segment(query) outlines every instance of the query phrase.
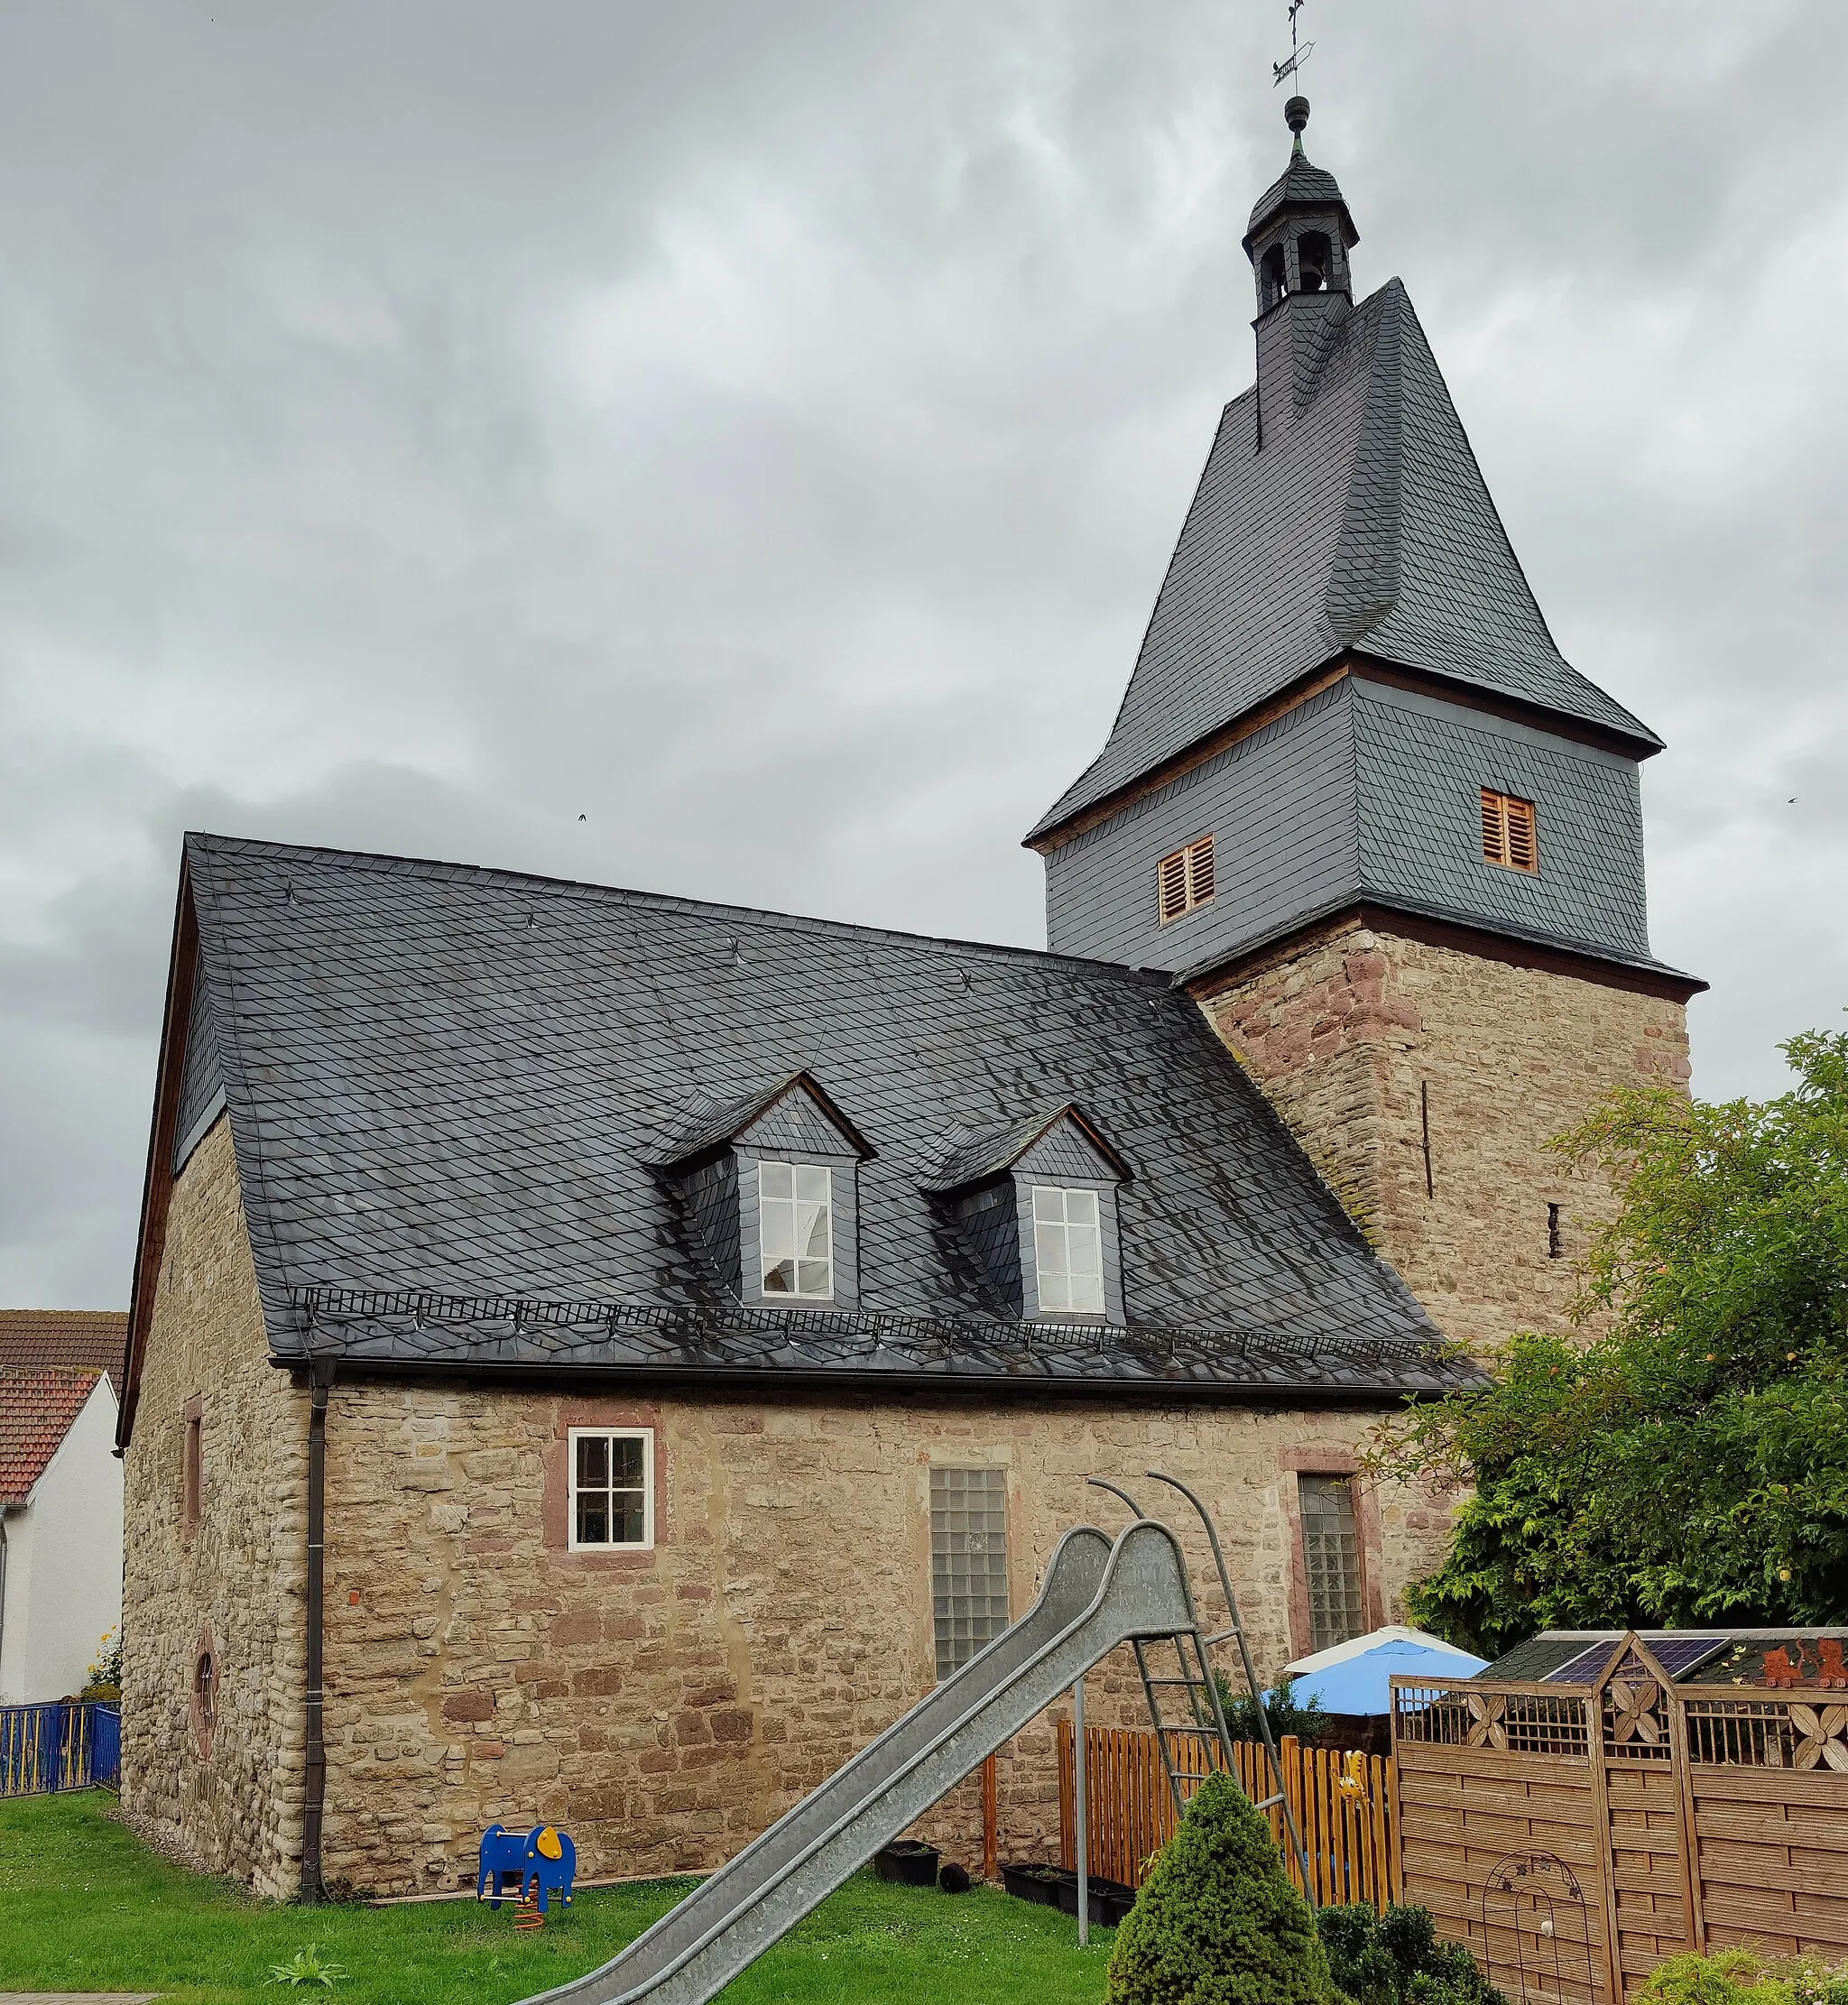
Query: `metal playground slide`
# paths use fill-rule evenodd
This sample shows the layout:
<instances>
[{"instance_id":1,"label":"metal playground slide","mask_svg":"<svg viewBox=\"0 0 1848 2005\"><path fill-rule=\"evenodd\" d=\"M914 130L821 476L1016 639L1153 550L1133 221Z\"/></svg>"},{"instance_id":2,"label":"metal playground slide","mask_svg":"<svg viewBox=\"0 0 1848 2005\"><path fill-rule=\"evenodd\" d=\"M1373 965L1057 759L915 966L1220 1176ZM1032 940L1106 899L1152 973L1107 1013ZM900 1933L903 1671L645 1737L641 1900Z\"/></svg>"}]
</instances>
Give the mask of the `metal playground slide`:
<instances>
[{"instance_id":1,"label":"metal playground slide","mask_svg":"<svg viewBox=\"0 0 1848 2005\"><path fill-rule=\"evenodd\" d=\"M528 2000L526 2005L705 2005L730 1981L1120 1643L1170 1637L1200 1646L1200 1630L1180 1545L1165 1523L1141 1518L1113 1541L1089 1526L1067 1532L1054 1552L1040 1597L1027 1613L610 1962L587 1975Z\"/></svg>"}]
</instances>

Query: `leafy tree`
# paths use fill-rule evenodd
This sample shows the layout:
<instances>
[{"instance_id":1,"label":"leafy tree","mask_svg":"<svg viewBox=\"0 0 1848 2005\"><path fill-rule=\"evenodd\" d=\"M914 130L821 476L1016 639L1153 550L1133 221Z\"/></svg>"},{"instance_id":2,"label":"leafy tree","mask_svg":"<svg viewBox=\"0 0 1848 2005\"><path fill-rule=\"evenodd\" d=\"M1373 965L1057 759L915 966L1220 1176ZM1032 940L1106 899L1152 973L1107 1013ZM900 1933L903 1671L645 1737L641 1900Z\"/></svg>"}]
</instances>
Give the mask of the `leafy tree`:
<instances>
[{"instance_id":1,"label":"leafy tree","mask_svg":"<svg viewBox=\"0 0 1848 2005\"><path fill-rule=\"evenodd\" d=\"M1109 1967L1109 2005L1337 2005L1327 1962L1308 1904L1289 1880L1267 1822L1234 1781L1222 1772L1206 1779L1189 1802L1180 1826L1161 1852L1130 1914L1120 1927Z\"/></svg>"},{"instance_id":2,"label":"leafy tree","mask_svg":"<svg viewBox=\"0 0 1848 2005\"><path fill-rule=\"evenodd\" d=\"M1295 1677L1288 1673L1262 1696L1262 1709L1276 1740L1292 1734L1307 1745L1319 1742L1328 1723L1319 1699L1312 1694L1305 1703L1294 1697ZM1260 1719L1260 1701L1247 1691L1236 1689L1227 1673L1215 1667L1214 1674L1228 1729L1234 1740L1261 1742L1263 1737Z\"/></svg>"},{"instance_id":3,"label":"leafy tree","mask_svg":"<svg viewBox=\"0 0 1848 2005\"><path fill-rule=\"evenodd\" d=\"M1388 1430L1374 1464L1390 1474L1474 1487L1443 1565L1407 1594L1409 1619L1492 1657L1540 1627L1819 1623L1848 1620L1848 1035L1808 1034L1782 1047L1798 1077L1793 1090L1763 1103L1697 1104L1665 1088L1621 1090L1552 1146L1569 1161L1600 1165L1622 1190L1621 1215L1595 1233L1573 1318L1609 1317L1607 1332L1587 1344L1536 1334L1517 1337L1500 1360L1492 1388L1413 1409Z\"/></svg>"}]
</instances>

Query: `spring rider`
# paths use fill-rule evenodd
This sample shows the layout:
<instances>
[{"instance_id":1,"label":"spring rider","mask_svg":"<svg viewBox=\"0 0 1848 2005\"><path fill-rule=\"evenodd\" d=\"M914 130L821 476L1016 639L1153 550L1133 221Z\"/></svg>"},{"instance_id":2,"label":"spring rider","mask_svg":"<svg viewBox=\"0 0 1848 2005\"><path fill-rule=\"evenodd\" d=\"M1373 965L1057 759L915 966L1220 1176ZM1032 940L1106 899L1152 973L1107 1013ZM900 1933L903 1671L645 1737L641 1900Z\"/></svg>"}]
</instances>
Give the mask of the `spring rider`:
<instances>
[{"instance_id":1,"label":"spring rider","mask_svg":"<svg viewBox=\"0 0 1848 2005\"><path fill-rule=\"evenodd\" d=\"M571 1904L576 1857L575 1845L569 1835L550 1825L537 1825L525 1834L511 1832L498 1823L486 1829L480 1844L476 1897L497 1910L503 1899L516 1899L529 1907L536 1900L539 1915L547 1914L550 1895L558 1893L564 1907Z\"/></svg>"}]
</instances>

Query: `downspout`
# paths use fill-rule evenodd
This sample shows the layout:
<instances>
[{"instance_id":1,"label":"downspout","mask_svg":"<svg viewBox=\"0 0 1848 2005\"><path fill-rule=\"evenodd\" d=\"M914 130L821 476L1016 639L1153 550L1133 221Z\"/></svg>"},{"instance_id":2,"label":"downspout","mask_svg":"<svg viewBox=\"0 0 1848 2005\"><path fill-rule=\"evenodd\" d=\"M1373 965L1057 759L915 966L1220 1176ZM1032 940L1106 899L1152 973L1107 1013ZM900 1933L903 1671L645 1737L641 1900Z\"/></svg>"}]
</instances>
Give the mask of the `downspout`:
<instances>
[{"instance_id":1,"label":"downspout","mask_svg":"<svg viewBox=\"0 0 1848 2005\"><path fill-rule=\"evenodd\" d=\"M312 1360L307 1494L304 1816L299 1899L305 1904L320 1904L328 1899L322 1874L321 1849L327 1763L323 1728L325 1474L327 1413L336 1360L322 1355Z\"/></svg>"}]
</instances>

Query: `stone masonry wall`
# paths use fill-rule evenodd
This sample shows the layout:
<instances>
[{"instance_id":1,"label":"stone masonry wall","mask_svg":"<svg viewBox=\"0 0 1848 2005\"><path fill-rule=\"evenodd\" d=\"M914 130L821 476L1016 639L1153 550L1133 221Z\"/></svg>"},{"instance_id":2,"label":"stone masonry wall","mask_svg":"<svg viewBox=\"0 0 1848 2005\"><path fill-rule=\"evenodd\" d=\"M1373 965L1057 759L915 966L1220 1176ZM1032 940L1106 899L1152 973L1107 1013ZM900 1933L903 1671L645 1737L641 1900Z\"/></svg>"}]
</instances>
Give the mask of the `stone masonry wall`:
<instances>
[{"instance_id":1,"label":"stone masonry wall","mask_svg":"<svg viewBox=\"0 0 1848 2005\"><path fill-rule=\"evenodd\" d=\"M293 1892L299 1873L303 1760L302 1668L307 1401L270 1363L228 1125L222 1118L186 1166L173 1190L133 1437L125 1459L123 1743L123 1808L131 1824L167 1851L205 1870L233 1874L268 1896ZM183 1467L187 1408L199 1401L203 1483L198 1527L183 1524ZM198 1657L208 1649L217 1668L217 1720L203 1754L192 1690Z\"/></svg>"},{"instance_id":2,"label":"stone masonry wall","mask_svg":"<svg viewBox=\"0 0 1848 2005\"><path fill-rule=\"evenodd\" d=\"M1683 1005L1566 974L1515 966L1451 947L1424 943L1351 921L1280 950L1265 962L1195 992L1223 1039L1247 1066L1371 1237L1447 1335L1482 1352L1525 1327L1562 1331L1591 1227L1612 1213L1613 1196L1603 1178L1573 1170L1544 1148L1614 1086L1662 1082L1683 1086L1690 1075ZM1561 1206L1561 1258L1548 1257L1548 1204ZM1427 1100L1432 1169L1428 1196L1423 1135Z\"/></svg>"},{"instance_id":3,"label":"stone masonry wall","mask_svg":"<svg viewBox=\"0 0 1848 2005\"><path fill-rule=\"evenodd\" d=\"M1164 1464L1200 1486L1217 1516L1263 1669L1303 1648L1293 1523L1296 1470L1345 1470L1372 1423L1368 1415L1132 1406L1125 1400L1012 1405L638 1400L338 1381L328 1420L328 1806L325 1868L334 1883L402 1893L472 1884L476 1843L485 1824L558 1820L573 1833L584 1877L664 1873L717 1865L924 1694L933 1679L928 1502L931 1463L1007 1469L1011 1590L1016 1614L1029 1605L1058 1534L1084 1520L1120 1529L1122 1508L1082 1482L1093 1471L1149 1492L1142 1471ZM657 1431L657 1548L650 1554L589 1555L565 1550L564 1446L570 1425L650 1426ZM1446 1517L1415 1494L1386 1490L1365 1499L1375 1619L1392 1619L1398 1586L1435 1558ZM1042 1718L1001 1758L1002 1857L1046 1856L1058 1843L1050 1725ZM981 1862L979 1788L966 1783L919 1827L973 1866ZM1132 1665L1123 1652L1092 1677L1093 1718L1134 1724L1143 1714ZM1188 1538L1206 1619L1219 1608L1203 1538Z\"/></svg>"}]
</instances>

